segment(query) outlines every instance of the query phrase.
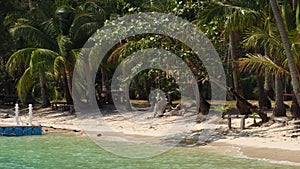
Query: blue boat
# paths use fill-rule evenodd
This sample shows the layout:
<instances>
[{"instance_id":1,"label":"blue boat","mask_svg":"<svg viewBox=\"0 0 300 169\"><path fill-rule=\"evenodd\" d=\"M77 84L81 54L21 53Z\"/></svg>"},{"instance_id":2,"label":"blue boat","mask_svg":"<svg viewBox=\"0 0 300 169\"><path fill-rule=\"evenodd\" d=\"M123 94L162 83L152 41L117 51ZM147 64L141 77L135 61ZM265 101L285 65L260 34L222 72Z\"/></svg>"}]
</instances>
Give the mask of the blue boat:
<instances>
[{"instance_id":1,"label":"blue boat","mask_svg":"<svg viewBox=\"0 0 300 169\"><path fill-rule=\"evenodd\" d=\"M40 126L0 126L0 136L20 136L37 135L42 135L42 127Z\"/></svg>"}]
</instances>

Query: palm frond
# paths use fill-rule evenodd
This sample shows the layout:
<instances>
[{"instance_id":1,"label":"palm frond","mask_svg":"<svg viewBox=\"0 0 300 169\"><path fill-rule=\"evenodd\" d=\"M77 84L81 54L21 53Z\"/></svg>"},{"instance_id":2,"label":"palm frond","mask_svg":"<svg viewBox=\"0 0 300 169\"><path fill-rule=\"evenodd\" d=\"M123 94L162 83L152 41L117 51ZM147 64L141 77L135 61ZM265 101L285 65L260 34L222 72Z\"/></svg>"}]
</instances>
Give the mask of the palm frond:
<instances>
[{"instance_id":1,"label":"palm frond","mask_svg":"<svg viewBox=\"0 0 300 169\"><path fill-rule=\"evenodd\" d=\"M202 22L207 23L205 24L209 23L215 19L218 19L218 22L223 22L225 27L225 31L232 30L242 30L249 25L253 25L253 22L257 22L259 14L260 14L258 11L251 9L252 5L246 1L229 1L225 2L217 1L212 0L214 1L208 1L204 3L204 9L201 13L200 11L199 19L204 21Z\"/></svg>"},{"instance_id":2,"label":"palm frond","mask_svg":"<svg viewBox=\"0 0 300 169\"><path fill-rule=\"evenodd\" d=\"M283 68L282 66L278 65L272 61L272 60L265 56L263 56L259 54L249 54L248 52L247 57L248 58L240 58L238 62L239 67L241 71L248 72L254 72L257 74L263 75L264 73L276 75L280 76L289 75L289 71Z\"/></svg>"},{"instance_id":3,"label":"palm frond","mask_svg":"<svg viewBox=\"0 0 300 169\"><path fill-rule=\"evenodd\" d=\"M57 38L57 43L59 47L59 51L61 55L66 55L68 50L72 49L72 45L73 45L71 38L68 36L62 35L64 34L59 34Z\"/></svg>"},{"instance_id":4,"label":"palm frond","mask_svg":"<svg viewBox=\"0 0 300 169\"><path fill-rule=\"evenodd\" d=\"M27 25L23 24L21 25L15 25L12 29L11 27L10 32L15 39L20 39L20 38L26 42L29 46L37 47L41 47L45 48L54 49L54 51L56 46L55 42L53 42L51 38L44 33L38 29L30 25Z\"/></svg>"},{"instance_id":5,"label":"palm frond","mask_svg":"<svg viewBox=\"0 0 300 169\"><path fill-rule=\"evenodd\" d=\"M249 47L266 46L264 47L271 49L269 48L276 47L277 49L281 48L281 50L283 50L282 43L280 38L277 33L271 33L270 35L270 30L260 29L262 28L257 27L253 27L250 32L245 33L245 38L243 42L246 47L251 48Z\"/></svg>"},{"instance_id":6,"label":"palm frond","mask_svg":"<svg viewBox=\"0 0 300 169\"><path fill-rule=\"evenodd\" d=\"M53 67L53 64L56 56L59 54L51 50L45 49L37 49L33 51L32 54L30 62L31 73L35 72L33 71L38 71L40 68L45 71L52 71Z\"/></svg>"},{"instance_id":7,"label":"palm frond","mask_svg":"<svg viewBox=\"0 0 300 169\"><path fill-rule=\"evenodd\" d=\"M64 5L59 7L58 7L56 11L55 12L55 17L56 23L60 31L63 35L67 35L69 32L69 30L75 16L75 9L70 6Z\"/></svg>"},{"instance_id":8,"label":"palm frond","mask_svg":"<svg viewBox=\"0 0 300 169\"><path fill-rule=\"evenodd\" d=\"M119 63L120 59L119 59L121 55L124 55L124 50L125 52L126 48L130 47L130 42L123 44L122 46L118 47L114 50L113 51L107 58L106 61L107 64L114 64Z\"/></svg>"},{"instance_id":9,"label":"palm frond","mask_svg":"<svg viewBox=\"0 0 300 169\"><path fill-rule=\"evenodd\" d=\"M46 34L52 38L50 39L54 39L58 36L59 30L59 29L56 24L54 19L52 18L49 19L45 21L41 24L41 30Z\"/></svg>"},{"instance_id":10,"label":"palm frond","mask_svg":"<svg viewBox=\"0 0 300 169\"><path fill-rule=\"evenodd\" d=\"M61 75L64 70L65 66L64 67L65 62L66 62L64 57L60 56L57 56L54 61L54 69L53 67L54 71L54 74L56 79L58 79L60 75Z\"/></svg>"},{"instance_id":11,"label":"palm frond","mask_svg":"<svg viewBox=\"0 0 300 169\"><path fill-rule=\"evenodd\" d=\"M89 38L91 37L93 33L95 33L97 29L99 29L100 26L99 23L95 22L89 22L84 24L79 27L78 28L75 32L74 36L73 37L74 47L77 48L81 48L88 39Z\"/></svg>"},{"instance_id":12,"label":"palm frond","mask_svg":"<svg viewBox=\"0 0 300 169\"><path fill-rule=\"evenodd\" d=\"M27 95L30 91L32 87L36 82L35 78L33 78L32 74L31 76L31 72L30 68L27 68L19 80L17 84L17 90L19 98L22 103L25 103Z\"/></svg>"},{"instance_id":13,"label":"palm frond","mask_svg":"<svg viewBox=\"0 0 300 169\"><path fill-rule=\"evenodd\" d=\"M75 64L80 52L78 51L80 50L74 49L70 51L69 50L67 57L67 61L66 63L67 67L74 67Z\"/></svg>"},{"instance_id":14,"label":"palm frond","mask_svg":"<svg viewBox=\"0 0 300 169\"><path fill-rule=\"evenodd\" d=\"M81 14L77 14L74 19L70 27L70 28L69 32L71 36L74 36L76 32L81 26L82 25L90 22L94 22L94 20L92 16L93 15L91 15L88 13L79 13Z\"/></svg>"},{"instance_id":15,"label":"palm frond","mask_svg":"<svg viewBox=\"0 0 300 169\"><path fill-rule=\"evenodd\" d=\"M27 67L29 65L32 52L37 49L35 48L23 48L25 49L21 49L12 54L6 64L6 68L10 75L12 75L17 68L21 66L19 65L24 65L22 66Z\"/></svg>"},{"instance_id":16,"label":"palm frond","mask_svg":"<svg viewBox=\"0 0 300 169\"><path fill-rule=\"evenodd\" d=\"M228 3L224 3L220 1L214 1L213 3L220 6L227 8L229 10L241 11L243 13L251 13L258 14L258 11L250 9L250 8L244 6L248 5L248 3L246 2L238 3L238 1L231 3L233 4ZM234 4L235 3L237 4Z\"/></svg>"}]
</instances>

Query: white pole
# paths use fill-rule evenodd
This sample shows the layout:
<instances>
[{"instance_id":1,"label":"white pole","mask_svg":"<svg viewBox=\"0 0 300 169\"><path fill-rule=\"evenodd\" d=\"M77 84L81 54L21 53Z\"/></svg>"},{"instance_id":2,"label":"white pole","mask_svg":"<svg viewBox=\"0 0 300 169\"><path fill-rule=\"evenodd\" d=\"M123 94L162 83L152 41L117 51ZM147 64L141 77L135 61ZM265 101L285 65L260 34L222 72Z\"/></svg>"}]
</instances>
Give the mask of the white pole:
<instances>
[{"instance_id":1,"label":"white pole","mask_svg":"<svg viewBox=\"0 0 300 169\"><path fill-rule=\"evenodd\" d=\"M17 104L15 104L15 115L16 125L19 125L19 105Z\"/></svg>"},{"instance_id":2,"label":"white pole","mask_svg":"<svg viewBox=\"0 0 300 169\"><path fill-rule=\"evenodd\" d=\"M32 126L32 115L33 111L32 113L33 109L32 104L29 104L29 125Z\"/></svg>"}]
</instances>

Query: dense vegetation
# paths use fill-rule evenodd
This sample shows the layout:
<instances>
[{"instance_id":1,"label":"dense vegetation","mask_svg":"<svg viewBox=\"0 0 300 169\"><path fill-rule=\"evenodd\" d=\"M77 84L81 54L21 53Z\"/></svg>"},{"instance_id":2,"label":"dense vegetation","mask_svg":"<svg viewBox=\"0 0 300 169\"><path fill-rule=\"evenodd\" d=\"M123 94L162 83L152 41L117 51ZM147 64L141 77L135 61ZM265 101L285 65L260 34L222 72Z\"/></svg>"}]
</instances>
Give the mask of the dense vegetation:
<instances>
[{"instance_id":1,"label":"dense vegetation","mask_svg":"<svg viewBox=\"0 0 300 169\"><path fill-rule=\"evenodd\" d=\"M76 60L88 38L100 28L118 17L139 12L146 12L151 11L169 13L183 18L195 24L211 40L218 52L226 72L228 88L232 88L242 98L259 100L259 108L271 108L270 98L275 100L274 116L286 116L286 107L284 103L284 93L292 93L292 107L293 117L300 117L300 89L299 81L300 61L300 24L300 5L297 0L270 1L260 0L253 1L233 0L141 0L137 1L119 0L32 0L26 1L16 0L0 1L1 36L0 41L1 70L0 75L1 79L0 88L2 94L12 95L17 94L19 99L22 103L35 102L41 102L43 107L49 106L52 100L64 100L73 105L72 86L72 76ZM203 98L210 99L210 85L208 76L205 68L192 49L179 41L163 35L151 34L145 34L121 40L112 48L100 65L96 80L96 94L100 105L110 100L105 96L109 93L111 78L116 68L127 56L141 49L152 48L162 48L172 52L183 59L191 69L198 80L199 90ZM172 99L180 99L178 88L173 79L164 72L156 69L147 69L135 76L130 88L130 98L135 99L147 99L152 89L159 88L166 92L172 93ZM237 98L237 108L244 113L251 112L251 108L247 107L243 101ZM228 92L228 99L234 98L231 92Z\"/></svg>"}]
</instances>

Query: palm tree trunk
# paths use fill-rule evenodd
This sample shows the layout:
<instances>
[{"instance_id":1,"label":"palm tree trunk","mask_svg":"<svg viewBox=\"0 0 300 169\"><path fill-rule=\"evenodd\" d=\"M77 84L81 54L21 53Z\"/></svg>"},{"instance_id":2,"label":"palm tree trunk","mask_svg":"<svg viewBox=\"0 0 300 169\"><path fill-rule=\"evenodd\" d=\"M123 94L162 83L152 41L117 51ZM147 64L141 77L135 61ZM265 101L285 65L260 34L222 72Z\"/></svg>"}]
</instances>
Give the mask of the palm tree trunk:
<instances>
[{"instance_id":1,"label":"palm tree trunk","mask_svg":"<svg viewBox=\"0 0 300 169\"><path fill-rule=\"evenodd\" d=\"M270 3L276 20L278 29L280 33L280 34L283 44L287 59L288 59L288 64L291 76L293 89L295 96L299 106L300 106L300 87L299 74L297 70L293 56L289 42L285 26L277 4L276 0L270 0Z\"/></svg>"},{"instance_id":2,"label":"palm tree trunk","mask_svg":"<svg viewBox=\"0 0 300 169\"><path fill-rule=\"evenodd\" d=\"M72 82L73 70L71 67L69 70L68 68L66 72L65 70L65 73L67 81L67 85L69 92L69 93L72 98Z\"/></svg>"},{"instance_id":3,"label":"palm tree trunk","mask_svg":"<svg viewBox=\"0 0 300 169\"><path fill-rule=\"evenodd\" d=\"M274 77L268 73L265 73L264 89L264 92L268 98L269 99L273 100L273 101L275 100L274 97L275 96L274 91L272 86L273 84L274 79L273 81L273 79ZM264 49L266 58L267 57L270 58L269 55L270 57L270 49L268 49L265 45Z\"/></svg>"},{"instance_id":4,"label":"palm tree trunk","mask_svg":"<svg viewBox=\"0 0 300 169\"><path fill-rule=\"evenodd\" d=\"M258 99L259 107L262 108L267 108L267 109L271 108L271 103L266 94L264 91L264 80L263 76L259 73L257 73L257 79L258 95ZM255 52L256 54L260 54L260 47L256 46L255 48Z\"/></svg>"},{"instance_id":5,"label":"palm tree trunk","mask_svg":"<svg viewBox=\"0 0 300 169\"><path fill-rule=\"evenodd\" d=\"M68 84L68 81L66 73L64 72L63 78L64 82L63 80L64 90L64 94L65 92L64 96L66 100L67 104L72 105L73 105L73 98L72 98Z\"/></svg>"},{"instance_id":6,"label":"palm tree trunk","mask_svg":"<svg viewBox=\"0 0 300 169\"><path fill-rule=\"evenodd\" d=\"M264 91L264 81L262 76L258 74L257 76L258 92L258 97L259 107L262 108L267 108L267 109L271 108L271 103L266 94Z\"/></svg>"},{"instance_id":7,"label":"palm tree trunk","mask_svg":"<svg viewBox=\"0 0 300 169\"><path fill-rule=\"evenodd\" d=\"M201 84L200 82L198 85L199 90L198 88L199 92L199 98L200 102L199 105L200 103L199 109L199 113L201 113L203 115L207 115L209 112L210 106L211 106L206 100L203 96L201 91L203 86L202 82Z\"/></svg>"},{"instance_id":8,"label":"palm tree trunk","mask_svg":"<svg viewBox=\"0 0 300 169\"><path fill-rule=\"evenodd\" d=\"M266 92L267 97L274 101L275 100L274 98L275 96L274 91L272 85L272 84L274 80L272 80L272 76L271 75L266 73L265 75L264 90L265 94Z\"/></svg>"},{"instance_id":9,"label":"palm tree trunk","mask_svg":"<svg viewBox=\"0 0 300 169\"><path fill-rule=\"evenodd\" d=\"M284 88L282 78L278 76L275 76L275 90L276 94L275 99L275 106L273 111L273 115L277 117L282 116L286 116L286 108L283 101L283 90Z\"/></svg>"},{"instance_id":10,"label":"palm tree trunk","mask_svg":"<svg viewBox=\"0 0 300 169\"><path fill-rule=\"evenodd\" d=\"M40 80L41 93L42 103L42 107L49 107L51 105L47 94L46 80L46 76L44 71L40 68L39 70Z\"/></svg>"},{"instance_id":11,"label":"palm tree trunk","mask_svg":"<svg viewBox=\"0 0 300 169\"><path fill-rule=\"evenodd\" d=\"M292 117L295 118L300 118L300 108L298 104L297 105L297 101L295 97L293 97L292 102L291 109Z\"/></svg>"},{"instance_id":12,"label":"palm tree trunk","mask_svg":"<svg viewBox=\"0 0 300 169\"><path fill-rule=\"evenodd\" d=\"M236 36L234 31L230 31L230 36L229 38L231 58L232 58L234 62L233 65L233 80L234 90L240 94L241 94L240 91L240 84L239 86L240 75L238 70L236 66L236 62L238 58L236 50Z\"/></svg>"},{"instance_id":13,"label":"palm tree trunk","mask_svg":"<svg viewBox=\"0 0 300 169\"><path fill-rule=\"evenodd\" d=\"M233 60L234 61L233 66L233 81L234 89L239 95L243 96L243 93L239 82L240 80L240 73L237 67L237 62L238 58L236 50L236 32L235 32L231 30L230 33L229 42L231 57ZM238 109L240 114L251 114L251 110L242 102L238 99L237 98L236 106Z\"/></svg>"}]
</instances>

